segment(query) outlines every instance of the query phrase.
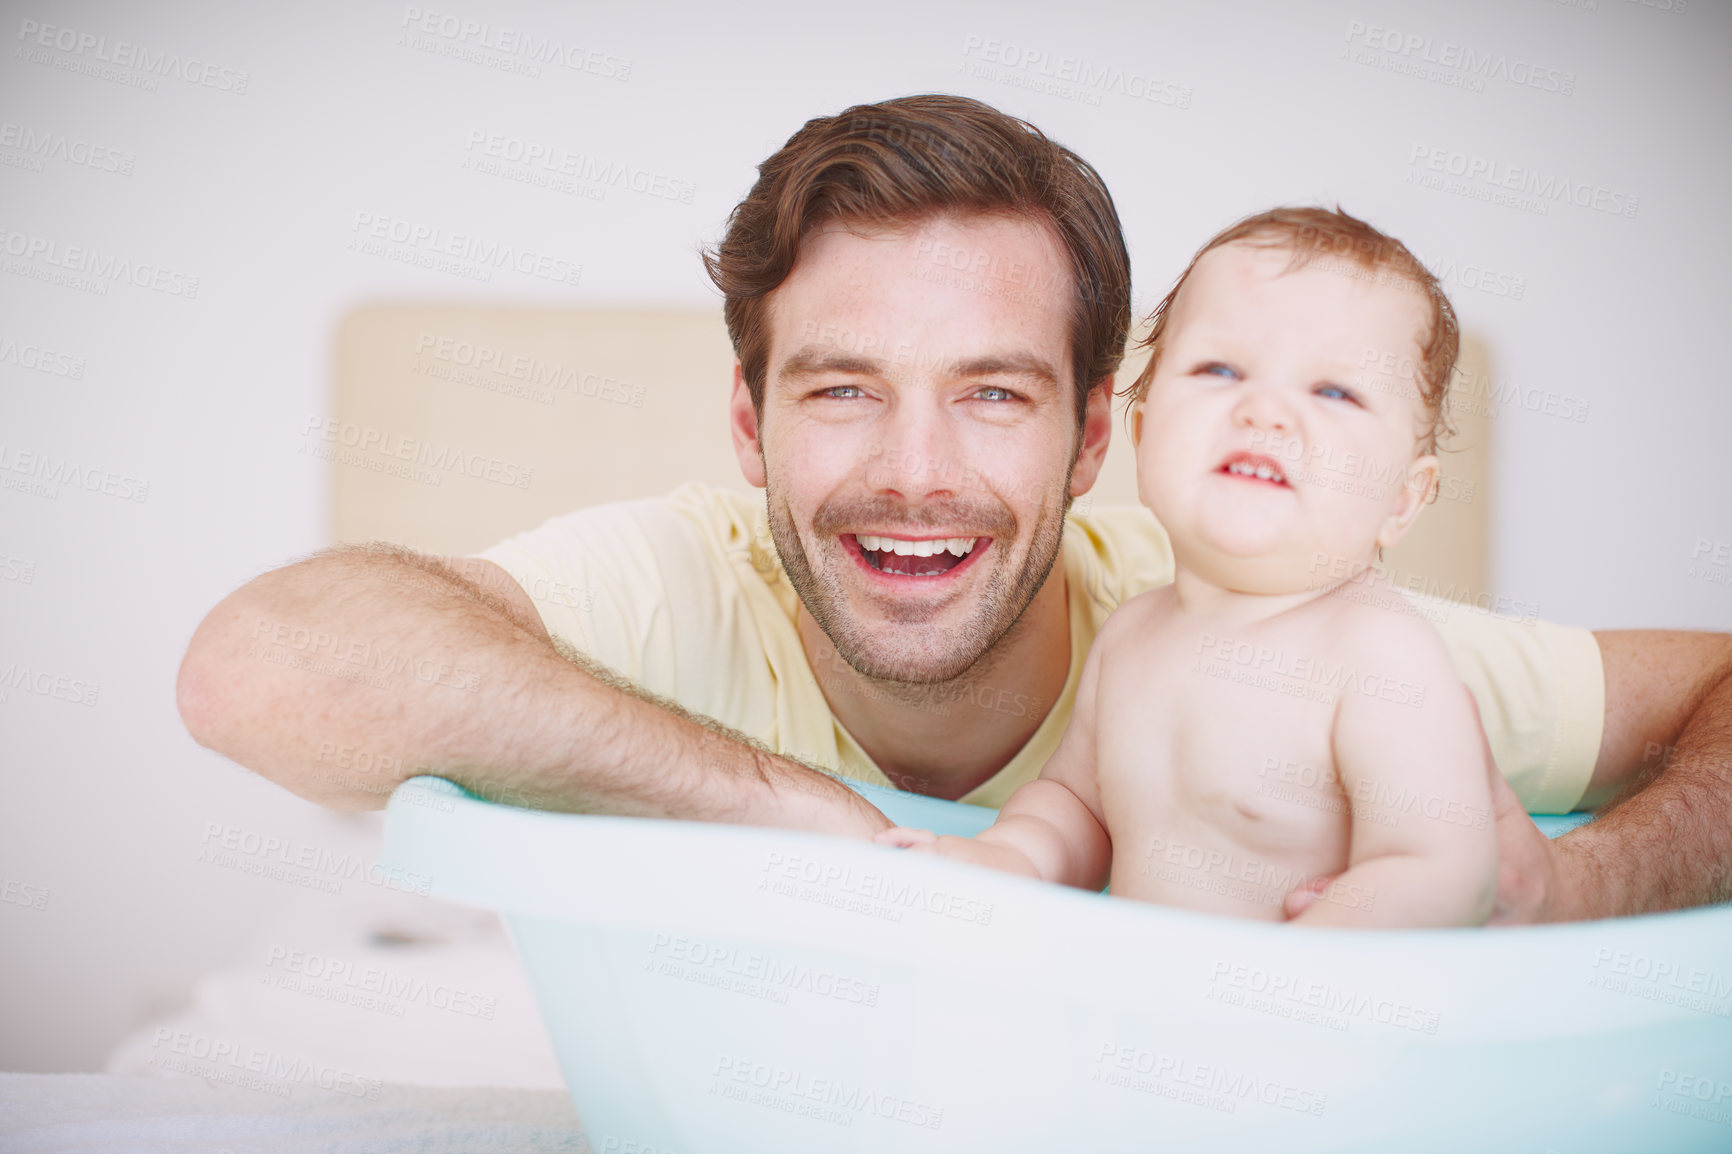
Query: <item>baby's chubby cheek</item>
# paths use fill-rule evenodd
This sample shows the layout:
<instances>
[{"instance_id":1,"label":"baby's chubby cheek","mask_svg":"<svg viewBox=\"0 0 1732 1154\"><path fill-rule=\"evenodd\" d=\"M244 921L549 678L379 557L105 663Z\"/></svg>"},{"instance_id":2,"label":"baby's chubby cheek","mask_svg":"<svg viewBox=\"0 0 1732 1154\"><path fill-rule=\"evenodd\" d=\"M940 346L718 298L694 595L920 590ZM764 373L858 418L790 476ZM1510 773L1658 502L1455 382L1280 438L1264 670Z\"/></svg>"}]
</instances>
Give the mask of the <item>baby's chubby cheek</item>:
<instances>
[{"instance_id":1,"label":"baby's chubby cheek","mask_svg":"<svg viewBox=\"0 0 1732 1154\"><path fill-rule=\"evenodd\" d=\"M1165 524L1178 516L1184 503L1195 503L1198 498L1196 482L1208 466L1194 447L1202 442L1195 437L1188 442L1184 437L1175 435L1175 426L1157 424L1152 421L1143 426L1143 435L1136 443L1136 483L1139 500ZM1191 475L1192 485L1185 485L1187 474Z\"/></svg>"}]
</instances>

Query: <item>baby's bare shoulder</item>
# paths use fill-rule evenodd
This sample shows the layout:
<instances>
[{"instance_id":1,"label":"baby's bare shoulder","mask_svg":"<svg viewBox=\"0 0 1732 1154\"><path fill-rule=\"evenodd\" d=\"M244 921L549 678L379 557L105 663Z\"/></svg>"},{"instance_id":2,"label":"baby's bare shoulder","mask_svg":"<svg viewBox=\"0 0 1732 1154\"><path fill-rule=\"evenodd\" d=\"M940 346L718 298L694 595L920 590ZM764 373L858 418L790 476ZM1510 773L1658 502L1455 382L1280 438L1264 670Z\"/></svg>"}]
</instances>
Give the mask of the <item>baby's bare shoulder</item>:
<instances>
[{"instance_id":1,"label":"baby's bare shoulder","mask_svg":"<svg viewBox=\"0 0 1732 1154\"><path fill-rule=\"evenodd\" d=\"M1416 613L1403 611L1404 600L1399 608L1356 600L1338 590L1328 597L1324 611L1330 632L1343 655L1359 661L1376 663L1392 673L1401 670L1428 671L1454 668L1441 634L1431 623Z\"/></svg>"},{"instance_id":2,"label":"baby's bare shoulder","mask_svg":"<svg viewBox=\"0 0 1732 1154\"><path fill-rule=\"evenodd\" d=\"M1093 648L1112 649L1127 645L1149 644L1173 618L1178 603L1170 585L1145 591L1123 601L1106 618L1096 636Z\"/></svg>"}]
</instances>

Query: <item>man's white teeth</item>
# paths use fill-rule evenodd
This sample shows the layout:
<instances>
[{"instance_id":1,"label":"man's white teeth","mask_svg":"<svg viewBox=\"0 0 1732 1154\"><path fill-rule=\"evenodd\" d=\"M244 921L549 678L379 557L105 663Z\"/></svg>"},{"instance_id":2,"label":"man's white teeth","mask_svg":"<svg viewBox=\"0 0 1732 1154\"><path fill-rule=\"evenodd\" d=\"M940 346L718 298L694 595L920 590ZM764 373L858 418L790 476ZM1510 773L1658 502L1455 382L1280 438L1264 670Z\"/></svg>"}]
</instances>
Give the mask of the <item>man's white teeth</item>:
<instances>
[{"instance_id":1,"label":"man's white teeth","mask_svg":"<svg viewBox=\"0 0 1732 1154\"><path fill-rule=\"evenodd\" d=\"M1281 473L1267 465L1252 465L1247 462L1234 462L1228 465L1228 471L1235 474L1270 481L1284 482L1284 477Z\"/></svg>"},{"instance_id":2,"label":"man's white teeth","mask_svg":"<svg viewBox=\"0 0 1732 1154\"><path fill-rule=\"evenodd\" d=\"M973 537L961 537L914 541L881 536L859 534L856 538L862 549L878 552L891 552L901 556L931 556L947 551L958 558L972 551L977 539Z\"/></svg>"}]
</instances>

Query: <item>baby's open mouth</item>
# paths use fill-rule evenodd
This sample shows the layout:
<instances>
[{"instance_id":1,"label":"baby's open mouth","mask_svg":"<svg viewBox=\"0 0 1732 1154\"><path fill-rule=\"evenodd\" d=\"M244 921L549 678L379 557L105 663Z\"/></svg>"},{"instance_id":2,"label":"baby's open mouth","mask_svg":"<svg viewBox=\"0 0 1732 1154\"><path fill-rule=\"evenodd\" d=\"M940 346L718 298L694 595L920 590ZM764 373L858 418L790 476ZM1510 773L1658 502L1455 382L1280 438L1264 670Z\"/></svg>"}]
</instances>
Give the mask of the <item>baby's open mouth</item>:
<instances>
[{"instance_id":1,"label":"baby's open mouth","mask_svg":"<svg viewBox=\"0 0 1732 1154\"><path fill-rule=\"evenodd\" d=\"M872 534L853 534L853 538L867 564L871 567L887 574L910 576L934 576L950 571L965 561L984 538L970 536L926 539L908 539Z\"/></svg>"},{"instance_id":2,"label":"baby's open mouth","mask_svg":"<svg viewBox=\"0 0 1732 1154\"><path fill-rule=\"evenodd\" d=\"M1278 464L1272 458L1255 454L1240 453L1232 456L1220 467L1219 472L1256 481L1265 482L1284 487L1289 487L1285 475Z\"/></svg>"}]
</instances>

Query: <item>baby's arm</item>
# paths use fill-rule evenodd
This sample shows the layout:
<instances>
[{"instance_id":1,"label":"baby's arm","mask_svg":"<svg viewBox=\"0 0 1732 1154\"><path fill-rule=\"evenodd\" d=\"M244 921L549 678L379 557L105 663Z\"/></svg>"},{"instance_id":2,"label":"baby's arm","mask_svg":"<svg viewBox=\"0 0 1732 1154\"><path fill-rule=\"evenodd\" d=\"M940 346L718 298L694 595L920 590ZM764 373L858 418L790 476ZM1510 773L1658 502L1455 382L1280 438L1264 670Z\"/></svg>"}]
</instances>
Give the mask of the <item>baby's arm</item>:
<instances>
[{"instance_id":1,"label":"baby's arm","mask_svg":"<svg viewBox=\"0 0 1732 1154\"><path fill-rule=\"evenodd\" d=\"M1045 880L1099 891L1106 884L1110 865L1110 843L1101 814L1095 771L1095 688L1105 629L1091 649L1081 674L1071 718L1059 745L1038 778L1015 791L1002 808L994 825L972 838L936 836L927 831L899 827L879 834L875 840L883 844L931 850L946 856Z\"/></svg>"},{"instance_id":2,"label":"baby's arm","mask_svg":"<svg viewBox=\"0 0 1732 1154\"><path fill-rule=\"evenodd\" d=\"M1342 688L1332 738L1337 768L1352 811L1349 866L1296 921L1304 924L1370 928L1473 925L1484 923L1493 908L1497 879L1496 834L1492 818L1487 749L1468 690L1461 684L1440 638L1427 622L1393 617L1375 621L1351 663L1359 678Z\"/></svg>"}]
</instances>

